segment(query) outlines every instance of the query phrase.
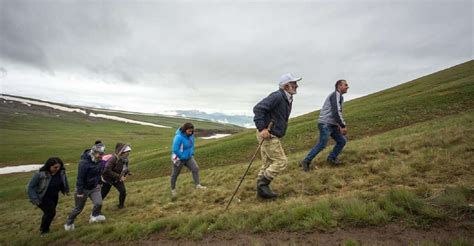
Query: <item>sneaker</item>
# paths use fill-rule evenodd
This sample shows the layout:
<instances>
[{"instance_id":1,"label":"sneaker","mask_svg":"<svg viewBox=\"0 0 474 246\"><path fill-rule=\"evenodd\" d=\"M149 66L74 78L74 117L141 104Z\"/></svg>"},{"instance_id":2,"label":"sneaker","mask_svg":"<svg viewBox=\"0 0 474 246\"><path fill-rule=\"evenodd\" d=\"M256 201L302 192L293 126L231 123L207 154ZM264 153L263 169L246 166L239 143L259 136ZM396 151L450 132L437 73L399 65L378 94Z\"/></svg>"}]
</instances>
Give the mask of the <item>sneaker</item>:
<instances>
[{"instance_id":1,"label":"sneaker","mask_svg":"<svg viewBox=\"0 0 474 246\"><path fill-rule=\"evenodd\" d=\"M105 216L104 215L92 216L91 214L89 221L89 223L99 222L102 221L106 220Z\"/></svg>"},{"instance_id":2,"label":"sneaker","mask_svg":"<svg viewBox=\"0 0 474 246\"><path fill-rule=\"evenodd\" d=\"M74 224L69 224L71 225L65 224L64 223L64 227L65 231L71 231L75 229L75 228Z\"/></svg>"},{"instance_id":3,"label":"sneaker","mask_svg":"<svg viewBox=\"0 0 474 246\"><path fill-rule=\"evenodd\" d=\"M207 189L207 187L200 185L202 184L197 184L199 185L196 185L196 189Z\"/></svg>"},{"instance_id":4,"label":"sneaker","mask_svg":"<svg viewBox=\"0 0 474 246\"><path fill-rule=\"evenodd\" d=\"M303 161L302 159L299 163L299 164L303 169L304 172L309 172L310 170L310 166L311 162L305 159Z\"/></svg>"},{"instance_id":5,"label":"sneaker","mask_svg":"<svg viewBox=\"0 0 474 246\"><path fill-rule=\"evenodd\" d=\"M342 165L343 163L343 162L337 159L327 159L327 162L332 165L336 166L338 165Z\"/></svg>"},{"instance_id":6,"label":"sneaker","mask_svg":"<svg viewBox=\"0 0 474 246\"><path fill-rule=\"evenodd\" d=\"M173 189L171 190L171 194L174 198L177 194L177 193L175 189Z\"/></svg>"}]
</instances>

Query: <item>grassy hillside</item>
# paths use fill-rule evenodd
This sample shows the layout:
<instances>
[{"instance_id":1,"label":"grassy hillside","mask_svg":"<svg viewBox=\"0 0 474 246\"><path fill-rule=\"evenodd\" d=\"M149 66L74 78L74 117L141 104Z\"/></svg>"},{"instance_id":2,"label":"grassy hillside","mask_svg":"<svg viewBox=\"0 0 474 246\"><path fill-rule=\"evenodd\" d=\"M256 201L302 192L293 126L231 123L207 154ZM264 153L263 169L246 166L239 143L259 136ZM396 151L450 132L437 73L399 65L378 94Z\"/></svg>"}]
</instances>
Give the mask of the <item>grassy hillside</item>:
<instances>
[{"instance_id":1,"label":"grassy hillside","mask_svg":"<svg viewBox=\"0 0 474 246\"><path fill-rule=\"evenodd\" d=\"M31 174L18 174L2 175L0 182L0 213L4 215L0 230L0 244L27 245L33 241L39 244L78 242L104 242L145 240L156 233L172 239L182 238L197 239L217 233L253 233L287 231L309 232L314 230L332 232L343 227L378 226L395 223L403 226L429 229L434 225L469 221L467 231L473 230L474 176L473 164L474 150L471 145L474 140L474 103L470 96L474 94L474 62L471 61L369 96L350 101L345 104L345 117L349 127L349 142L340 157L347 163L340 167L330 167L323 163L330 147L313 160L320 168L308 173L302 172L296 163L305 156L317 137L315 120L318 111L291 120L288 133L283 142L289 158L289 166L286 172L271 184L282 196L274 202L262 202L255 197L255 175L261 161L256 161L229 210L223 210L248 163L248 159L257 144L254 130L248 130L225 139L202 142L196 150L203 183L210 188L203 190L194 190L190 172L183 172L177 181L178 198L172 199L169 193L169 150L152 148L147 142L152 136L146 135L132 143L141 147L139 152L131 155L131 168L137 173L127 180L128 197L125 210L116 210L117 193L114 189L104 203L103 212L107 219L105 223L88 225L87 221L91 208L90 201L76 221L76 231L65 233L62 227L68 213L73 207L72 197L61 197L51 234L44 238L37 238L41 212L28 203L24 190ZM458 245L472 245L474 238L471 232L457 239ZM74 186L76 171L74 162L67 167L71 185ZM15 129L30 129L28 122L18 121ZM126 136L138 138L136 132L147 132L137 129ZM54 127L60 130L63 124L58 124ZM62 137L66 144L73 144ZM19 149L11 149L14 155Z\"/></svg>"},{"instance_id":2,"label":"grassy hillside","mask_svg":"<svg viewBox=\"0 0 474 246\"><path fill-rule=\"evenodd\" d=\"M0 100L0 133L1 137L0 148L0 167L10 165L37 163L43 163L49 156L60 156L65 162L76 163L83 150L90 147L96 139L101 139L108 147L107 151L112 151L116 142L127 142L132 144L135 153L139 155L162 150L168 152L173 137L177 128L185 122L190 121L197 127L197 136L209 133L219 132L236 133L244 129L231 125L227 125L200 120L157 116L143 116L113 112L109 113L87 109L88 112L107 114L146 122L170 126L171 128L159 128L125 123L99 118L90 117L80 113L73 113L65 112L46 107L34 105L28 106L19 102L13 101ZM211 140L199 140L198 144L213 141Z\"/></svg>"},{"instance_id":3,"label":"grassy hillside","mask_svg":"<svg viewBox=\"0 0 474 246\"><path fill-rule=\"evenodd\" d=\"M318 230L330 232L340 227L378 225L399 223L407 227L417 227L429 229L432 224L465 219L474 220L470 203L474 202L474 172L471 168L474 151L469 145L474 139L474 131L467 123L473 124L474 114L469 112L416 124L371 137L353 141L344 152L349 157L347 165L335 168L324 165L312 173L303 173L295 164L306 152L300 152L291 156L288 170L272 184L274 189L280 192L282 198L272 202L262 202L256 198L254 189L256 168L262 163L256 162L229 211L224 212L225 206L245 167L245 163L223 167L216 167L202 172L202 180L210 187L207 191L194 190L189 172L180 176L177 187L179 194L176 200L170 199L167 176L138 181L131 178L127 184L128 192L127 208L123 211L116 209L117 192L113 191L104 203L103 212L108 219L105 223L90 225L86 222L91 208L90 202L76 221L76 231L69 233L63 232L62 225L73 205L72 199L68 197L62 198L50 237L37 239L37 223L32 223L32 219L39 221L40 211L27 203L23 192L26 175L10 176L0 182L3 192L10 187L22 187L8 194L2 193L1 212L8 215L4 217L0 235L0 242L12 242L26 245L33 240L39 243L56 242L61 244L73 241L89 242L122 241L145 239L152 233L160 232L171 238L183 238L199 239L206 235L223 231L234 233L248 232L253 233L284 230L289 231L307 231Z\"/></svg>"},{"instance_id":4,"label":"grassy hillside","mask_svg":"<svg viewBox=\"0 0 474 246\"><path fill-rule=\"evenodd\" d=\"M409 82L380 92L347 102L344 106L344 117L348 125L349 132L348 137L350 141L374 135L416 123L439 118L449 115L456 114L474 108L474 101L472 97L474 93L474 60L459 65ZM200 146L196 158L202 168L228 165L243 162L249 159L255 150L257 143L254 130L247 131L233 136L215 144L211 143ZM309 149L313 146L319 133L315 124L320 111L316 111L290 120L288 131L283 141L286 152L290 154ZM145 173L146 178L153 177L157 175L169 175L169 153L165 152L153 152L137 158L137 168Z\"/></svg>"}]
</instances>

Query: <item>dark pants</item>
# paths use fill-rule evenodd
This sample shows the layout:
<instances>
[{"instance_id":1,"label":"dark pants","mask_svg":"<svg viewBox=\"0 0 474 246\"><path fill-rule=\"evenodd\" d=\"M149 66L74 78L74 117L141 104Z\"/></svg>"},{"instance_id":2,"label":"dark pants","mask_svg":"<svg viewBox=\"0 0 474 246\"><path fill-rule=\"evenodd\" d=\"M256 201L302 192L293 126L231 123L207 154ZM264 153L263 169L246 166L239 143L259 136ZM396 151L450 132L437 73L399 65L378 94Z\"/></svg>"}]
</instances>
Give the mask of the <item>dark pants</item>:
<instances>
[{"instance_id":1,"label":"dark pants","mask_svg":"<svg viewBox=\"0 0 474 246\"><path fill-rule=\"evenodd\" d=\"M179 160L175 163L172 164L173 170L172 168L171 181L171 189L175 189L177 178L180 173L183 166L186 166L192 173L193 179L196 185L200 184L199 175L199 168L196 162L192 156L189 160L187 160L183 161Z\"/></svg>"},{"instance_id":2,"label":"dark pants","mask_svg":"<svg viewBox=\"0 0 474 246\"><path fill-rule=\"evenodd\" d=\"M112 184L105 182L102 186L101 191L102 199L106 199L105 198L113 185L116 188L119 193L119 207L123 207L126 196L126 189L124 183L125 182L116 182Z\"/></svg>"},{"instance_id":3,"label":"dark pants","mask_svg":"<svg viewBox=\"0 0 474 246\"><path fill-rule=\"evenodd\" d=\"M314 146L308 154L304 160L312 161L318 153L322 151L326 147L329 137L330 136L337 142L327 159L330 160L335 160L340 153L343 149L346 143L346 138L341 134L337 125L323 124L319 122L318 126L320 134L319 143Z\"/></svg>"},{"instance_id":4,"label":"dark pants","mask_svg":"<svg viewBox=\"0 0 474 246\"><path fill-rule=\"evenodd\" d=\"M49 232L50 226L56 214L56 209L58 202L58 196L52 197L47 197L45 196L42 201L40 205L37 206L43 211L42 221L41 219L41 221L40 232L45 233Z\"/></svg>"}]
</instances>

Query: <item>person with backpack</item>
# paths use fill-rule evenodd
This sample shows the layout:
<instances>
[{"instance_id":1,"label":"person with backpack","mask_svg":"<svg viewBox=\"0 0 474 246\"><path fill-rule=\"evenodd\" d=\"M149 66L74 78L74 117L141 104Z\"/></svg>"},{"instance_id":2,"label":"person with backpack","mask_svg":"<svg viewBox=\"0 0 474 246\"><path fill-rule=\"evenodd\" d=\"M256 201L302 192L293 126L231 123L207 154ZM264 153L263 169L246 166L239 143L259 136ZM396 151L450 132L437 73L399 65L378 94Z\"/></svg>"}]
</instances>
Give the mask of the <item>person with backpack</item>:
<instances>
[{"instance_id":1,"label":"person with backpack","mask_svg":"<svg viewBox=\"0 0 474 246\"><path fill-rule=\"evenodd\" d=\"M79 162L75 194L75 208L70 213L64 226L66 231L70 231L75 229L74 222L75 218L82 212L88 197L93 201L93 210L90 216L89 223L97 222L106 220L105 216L101 215L102 201L100 182L102 170L100 163L102 157L105 153L105 146L102 142L98 141L91 148L84 151Z\"/></svg>"},{"instance_id":2,"label":"person with backpack","mask_svg":"<svg viewBox=\"0 0 474 246\"><path fill-rule=\"evenodd\" d=\"M349 87L346 81L342 79L337 81L335 85L335 91L330 94L326 99L320 112L318 123L319 133L320 131L319 141L310 151L304 159L300 161L300 165L306 173L310 170L311 161L316 157L316 155L326 147L330 135L336 142L336 144L327 158L327 162L332 165L342 165L341 161L337 159L338 155L342 152L347 140L344 136L347 134L347 127L342 114L343 110L343 94L347 93Z\"/></svg>"},{"instance_id":3,"label":"person with backpack","mask_svg":"<svg viewBox=\"0 0 474 246\"><path fill-rule=\"evenodd\" d=\"M59 197L58 196L59 192L61 192L65 195L69 195L69 186L63 162L59 157L50 157L45 163L32 177L28 185L28 189L27 190L30 202L37 206L44 212L41 221L40 230L41 236L49 232L51 224L56 214L56 209Z\"/></svg>"},{"instance_id":4,"label":"person with backpack","mask_svg":"<svg viewBox=\"0 0 474 246\"><path fill-rule=\"evenodd\" d=\"M292 108L293 96L297 93L298 83L302 78L295 77L289 73L281 76L278 82L279 86L279 90L275 91L255 105L253 109L254 115L254 120L257 130L257 138L261 145L262 165L257 176L257 196L264 199L275 199L278 195L272 191L269 185L282 171L286 169L288 161L281 144L281 140L285 135L288 124L289 117ZM268 129L270 122L273 122L273 127Z\"/></svg>"},{"instance_id":5,"label":"person with backpack","mask_svg":"<svg viewBox=\"0 0 474 246\"><path fill-rule=\"evenodd\" d=\"M126 196L126 192L125 183L126 177L131 174L128 167L128 157L132 147L128 144L121 143L117 143L115 149L115 153L109 158L105 164L104 170L102 174L102 178L103 184L101 190L102 199L106 199L105 198L113 185L119 193L119 201L118 208L120 209L124 208L124 204Z\"/></svg>"},{"instance_id":6,"label":"person with backpack","mask_svg":"<svg viewBox=\"0 0 474 246\"><path fill-rule=\"evenodd\" d=\"M176 188L176 184L177 178L183 166L185 166L192 172L192 176L195 183L197 189L206 189L206 187L201 185L199 177L199 167L196 162L194 158L194 127L192 123L186 123L178 129L177 128L176 134L173 140L172 151L172 157L171 155L172 162L171 187L171 196L177 196Z\"/></svg>"}]
</instances>

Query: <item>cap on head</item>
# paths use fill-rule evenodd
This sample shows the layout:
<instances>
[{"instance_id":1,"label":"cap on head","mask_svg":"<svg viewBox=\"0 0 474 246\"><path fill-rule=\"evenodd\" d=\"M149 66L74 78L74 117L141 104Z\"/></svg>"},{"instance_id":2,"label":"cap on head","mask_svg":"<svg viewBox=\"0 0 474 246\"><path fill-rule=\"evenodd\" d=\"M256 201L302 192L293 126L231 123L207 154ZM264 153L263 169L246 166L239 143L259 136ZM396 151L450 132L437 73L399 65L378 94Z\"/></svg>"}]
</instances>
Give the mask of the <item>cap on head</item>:
<instances>
[{"instance_id":1,"label":"cap on head","mask_svg":"<svg viewBox=\"0 0 474 246\"><path fill-rule=\"evenodd\" d=\"M125 153L129 152L133 149L129 146L131 145L126 145L123 150L122 152Z\"/></svg>"},{"instance_id":2,"label":"cap on head","mask_svg":"<svg viewBox=\"0 0 474 246\"><path fill-rule=\"evenodd\" d=\"M281 76L278 83L280 87L282 87L286 84L290 82L296 82L301 80L303 78L299 77L295 77L290 73L286 73Z\"/></svg>"},{"instance_id":3,"label":"cap on head","mask_svg":"<svg viewBox=\"0 0 474 246\"><path fill-rule=\"evenodd\" d=\"M103 143L99 143L94 145L91 147L91 152L95 154L95 153L104 154L105 154L105 145Z\"/></svg>"}]
</instances>

